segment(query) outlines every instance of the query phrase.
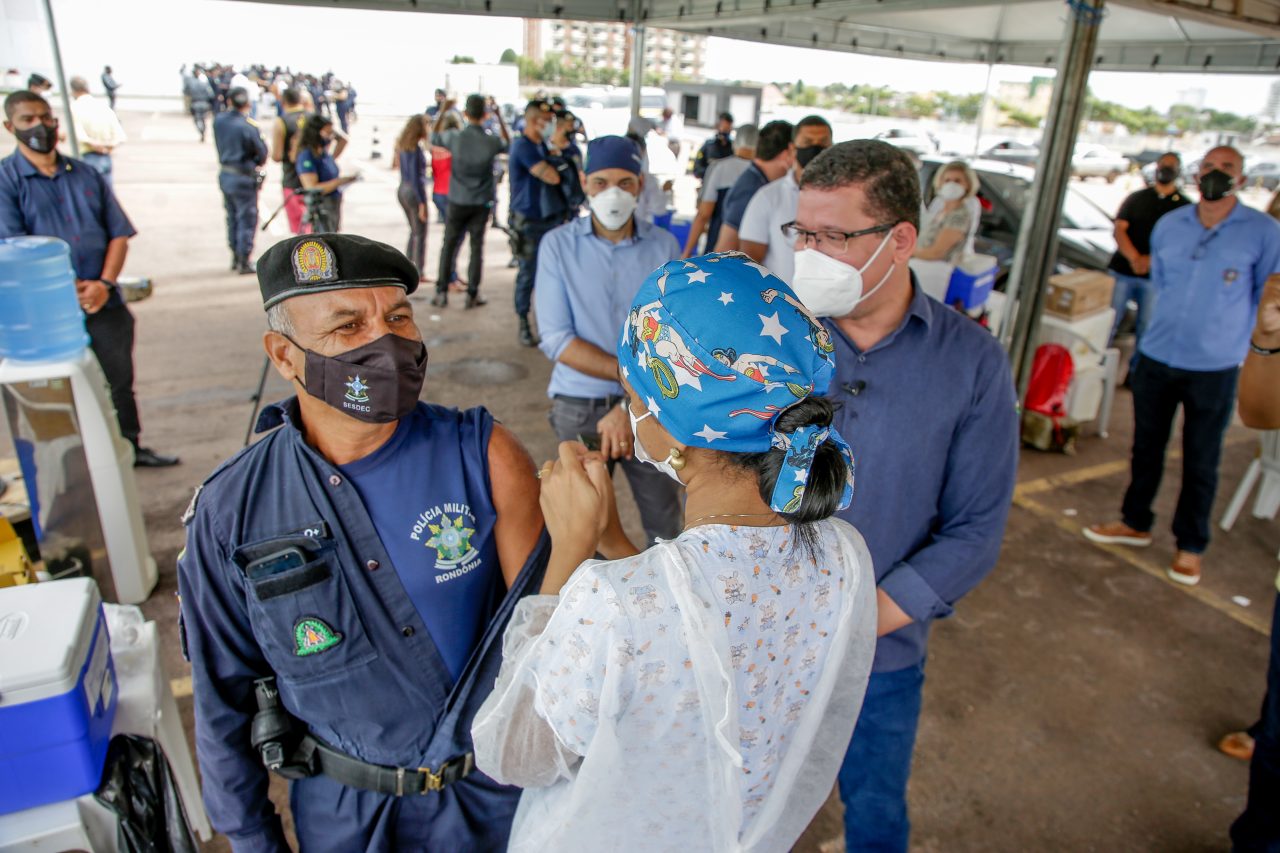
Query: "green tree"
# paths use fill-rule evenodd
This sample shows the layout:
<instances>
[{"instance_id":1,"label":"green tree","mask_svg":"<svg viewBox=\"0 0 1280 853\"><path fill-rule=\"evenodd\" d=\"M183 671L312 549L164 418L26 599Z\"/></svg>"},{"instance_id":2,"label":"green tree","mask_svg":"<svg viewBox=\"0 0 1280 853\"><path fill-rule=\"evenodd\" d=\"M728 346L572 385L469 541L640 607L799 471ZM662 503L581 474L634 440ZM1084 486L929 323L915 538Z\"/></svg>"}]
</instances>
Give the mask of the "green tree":
<instances>
[{"instance_id":1,"label":"green tree","mask_svg":"<svg viewBox=\"0 0 1280 853\"><path fill-rule=\"evenodd\" d=\"M455 55L450 61L451 64L475 64L475 59L469 56Z\"/></svg>"},{"instance_id":2,"label":"green tree","mask_svg":"<svg viewBox=\"0 0 1280 853\"><path fill-rule=\"evenodd\" d=\"M504 50L499 60L499 64L515 64L518 62L519 56L513 49L509 48Z\"/></svg>"}]
</instances>

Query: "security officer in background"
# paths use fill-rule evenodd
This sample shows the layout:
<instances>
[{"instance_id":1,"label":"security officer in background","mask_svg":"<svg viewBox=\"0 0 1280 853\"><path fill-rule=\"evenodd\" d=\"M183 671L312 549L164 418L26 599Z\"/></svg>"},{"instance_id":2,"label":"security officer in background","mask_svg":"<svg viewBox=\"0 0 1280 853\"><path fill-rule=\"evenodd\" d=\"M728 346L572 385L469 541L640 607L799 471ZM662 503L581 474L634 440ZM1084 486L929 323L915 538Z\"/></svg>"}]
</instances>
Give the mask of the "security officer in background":
<instances>
[{"instance_id":1,"label":"security officer in background","mask_svg":"<svg viewBox=\"0 0 1280 853\"><path fill-rule=\"evenodd\" d=\"M693 170L694 176L700 181L704 179L707 170L714 161L734 156L733 132L734 118L729 112L723 112L718 115L716 135L705 141L696 155Z\"/></svg>"},{"instance_id":2,"label":"security officer in background","mask_svg":"<svg viewBox=\"0 0 1280 853\"><path fill-rule=\"evenodd\" d=\"M553 155L547 144L554 116L547 100L535 99L527 104L524 116L525 123L523 131L511 144L508 161L511 178L510 201L511 223L515 238L513 248L520 263L515 282L515 310L519 324L518 340L522 346L533 347L539 342L529 323L538 258L538 247L545 234L565 221L564 210L548 211L543 208L543 184L558 188L562 177L551 159Z\"/></svg>"},{"instance_id":3,"label":"security officer in background","mask_svg":"<svg viewBox=\"0 0 1280 853\"><path fill-rule=\"evenodd\" d=\"M192 667L196 742L208 815L238 853L289 850L269 797L265 763L277 763L291 781L290 803L297 837L303 851L504 850L520 791L497 784L472 767L470 721L496 679L503 629L518 597L539 590L549 548L542 526L534 464L517 439L482 407L461 411L419 401L428 356L408 298L419 285L418 270L390 246L348 234L289 237L264 253L257 270L269 328L263 340L272 364L298 395L265 409L257 429L278 428L219 467L200 488L185 515L187 542L178 564L182 629ZM262 719L280 720L281 708L294 718L294 736L263 729ZM277 694L255 683L274 676Z\"/></svg>"},{"instance_id":4,"label":"security officer in background","mask_svg":"<svg viewBox=\"0 0 1280 853\"><path fill-rule=\"evenodd\" d=\"M238 87L230 90L227 97L231 109L218 115L214 121L215 143L220 164L219 185L223 195L227 221L227 240L233 254L231 269L240 274L253 274L256 269L250 260L258 218L258 191L263 175L258 171L266 162L268 151L255 121L249 117L252 106L248 91Z\"/></svg>"}]
</instances>

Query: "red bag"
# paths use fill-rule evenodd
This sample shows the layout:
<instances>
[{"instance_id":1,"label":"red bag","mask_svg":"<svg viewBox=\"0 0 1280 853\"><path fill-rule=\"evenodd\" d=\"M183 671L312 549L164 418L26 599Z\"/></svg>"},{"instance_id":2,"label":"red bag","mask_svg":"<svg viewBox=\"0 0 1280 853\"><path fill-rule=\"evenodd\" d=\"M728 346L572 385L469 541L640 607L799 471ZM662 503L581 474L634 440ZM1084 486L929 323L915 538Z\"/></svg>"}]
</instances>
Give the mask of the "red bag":
<instances>
[{"instance_id":1,"label":"red bag","mask_svg":"<svg viewBox=\"0 0 1280 853\"><path fill-rule=\"evenodd\" d=\"M1061 345L1049 343L1037 347L1024 403L1022 439L1025 443L1043 450L1059 450L1069 453L1073 452L1076 425L1066 417L1066 402L1074 371L1073 360L1069 351Z\"/></svg>"}]
</instances>

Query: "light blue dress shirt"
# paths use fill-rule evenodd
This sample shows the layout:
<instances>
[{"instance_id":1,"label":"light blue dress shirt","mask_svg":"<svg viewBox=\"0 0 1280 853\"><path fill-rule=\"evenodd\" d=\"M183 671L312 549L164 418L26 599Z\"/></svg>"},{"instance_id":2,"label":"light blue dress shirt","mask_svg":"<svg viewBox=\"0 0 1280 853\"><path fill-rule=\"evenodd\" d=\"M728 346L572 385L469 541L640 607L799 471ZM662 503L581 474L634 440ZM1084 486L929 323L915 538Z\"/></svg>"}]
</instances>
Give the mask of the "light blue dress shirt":
<instances>
[{"instance_id":1,"label":"light blue dress shirt","mask_svg":"<svg viewBox=\"0 0 1280 853\"><path fill-rule=\"evenodd\" d=\"M681 248L672 233L637 219L635 236L615 244L594 234L589 214L564 224L546 234L539 247L535 287L535 301L542 352L555 363L548 389L548 397L559 395L596 399L623 394L620 383L586 375L557 360L575 336L613 354L634 296L650 272L681 255Z\"/></svg>"},{"instance_id":2,"label":"light blue dress shirt","mask_svg":"<svg viewBox=\"0 0 1280 853\"><path fill-rule=\"evenodd\" d=\"M1158 221L1152 235L1152 280L1157 294L1151 321L1140 341L1139 350L1143 356L1177 369L1208 372L1233 368L1244 362L1261 292L1267 276L1280 271L1280 224L1269 216L1238 202L1228 216L1212 229L1205 228L1198 218L1198 205L1189 205L1170 212Z\"/></svg>"}]
</instances>

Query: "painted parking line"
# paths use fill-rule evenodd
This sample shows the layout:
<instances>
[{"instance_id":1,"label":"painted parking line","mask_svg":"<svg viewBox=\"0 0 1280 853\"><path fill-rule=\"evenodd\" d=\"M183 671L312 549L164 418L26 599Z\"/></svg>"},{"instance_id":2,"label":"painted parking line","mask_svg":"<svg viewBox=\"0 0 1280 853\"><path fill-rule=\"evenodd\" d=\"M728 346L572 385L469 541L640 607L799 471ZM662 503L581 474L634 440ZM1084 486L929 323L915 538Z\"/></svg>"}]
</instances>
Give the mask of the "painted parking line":
<instances>
[{"instance_id":1,"label":"painted parking line","mask_svg":"<svg viewBox=\"0 0 1280 853\"><path fill-rule=\"evenodd\" d=\"M1169 585L1238 622L1264 635L1270 634L1270 620L1220 597L1200 586L1186 586L1169 580L1165 567L1138 557L1134 549L1125 546L1096 543L1083 538L1081 522L1035 500L1032 496L1053 490L1126 472L1129 468L1129 460L1115 460L1019 484L1015 489L1013 504L1057 526L1078 540L1115 557L1125 563ZM1226 441L1224 446L1257 442L1255 436L1243 436ZM1172 450L1167 455L1168 460L1181 457L1180 450Z\"/></svg>"}]
</instances>

